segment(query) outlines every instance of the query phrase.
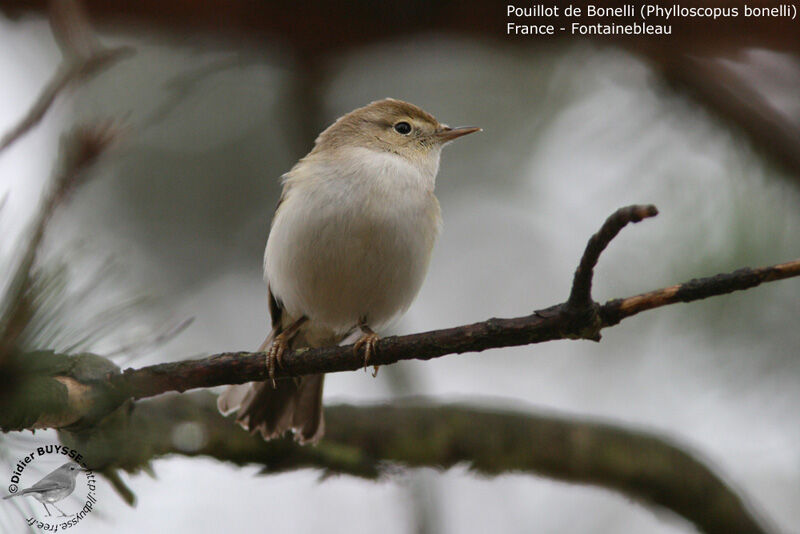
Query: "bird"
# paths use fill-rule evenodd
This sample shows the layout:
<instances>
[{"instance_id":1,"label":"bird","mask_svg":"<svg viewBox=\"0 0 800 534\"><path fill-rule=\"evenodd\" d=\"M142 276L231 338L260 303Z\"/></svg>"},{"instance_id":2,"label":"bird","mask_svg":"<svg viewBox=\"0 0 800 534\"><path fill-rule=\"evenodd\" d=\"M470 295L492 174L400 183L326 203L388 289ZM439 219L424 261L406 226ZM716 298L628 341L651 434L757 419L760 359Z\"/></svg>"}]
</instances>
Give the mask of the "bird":
<instances>
[{"instance_id":1,"label":"bird","mask_svg":"<svg viewBox=\"0 0 800 534\"><path fill-rule=\"evenodd\" d=\"M275 381L274 376L285 352L299 348L335 345L354 333L360 333L353 350L363 355L365 370L376 350L379 330L407 311L422 286L441 225L441 208L434 191L442 147L455 139L482 130L476 126L450 128L416 105L388 97L356 109L340 117L317 136L313 149L282 176L282 193L272 219L264 256L264 270L272 329L258 351L266 350L266 364L270 380L230 386L218 398L218 407L223 416L235 412L238 425L269 440L291 431L299 444L316 443L323 436L322 394L324 374Z\"/></svg>"},{"instance_id":2,"label":"bird","mask_svg":"<svg viewBox=\"0 0 800 534\"><path fill-rule=\"evenodd\" d=\"M40 480L30 487L16 493L3 497L4 500L23 495L31 495L43 505L48 517L52 515L47 507L47 503L51 504L60 512L62 517L68 517L55 503L64 499L73 493L76 483L76 476L81 472L87 471L75 462L71 461L65 463L48 474Z\"/></svg>"}]
</instances>

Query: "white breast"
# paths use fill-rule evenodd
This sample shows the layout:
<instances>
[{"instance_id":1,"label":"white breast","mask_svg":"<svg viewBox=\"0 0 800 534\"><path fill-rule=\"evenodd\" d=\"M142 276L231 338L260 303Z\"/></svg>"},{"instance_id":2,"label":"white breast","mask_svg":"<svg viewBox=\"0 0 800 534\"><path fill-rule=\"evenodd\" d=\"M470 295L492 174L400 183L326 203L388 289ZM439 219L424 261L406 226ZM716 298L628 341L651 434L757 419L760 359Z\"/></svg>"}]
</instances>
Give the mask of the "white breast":
<instances>
[{"instance_id":1,"label":"white breast","mask_svg":"<svg viewBox=\"0 0 800 534\"><path fill-rule=\"evenodd\" d=\"M440 226L440 211L433 189L439 158L436 152L424 166L413 165L404 158L390 153L355 148L346 153L340 153L335 161L304 160L287 175L284 199L275 217L265 252L265 275L274 293L292 317L306 316L319 325L339 333L349 331L363 318L376 329L408 308L420 288L428 266L433 245Z\"/></svg>"}]
</instances>

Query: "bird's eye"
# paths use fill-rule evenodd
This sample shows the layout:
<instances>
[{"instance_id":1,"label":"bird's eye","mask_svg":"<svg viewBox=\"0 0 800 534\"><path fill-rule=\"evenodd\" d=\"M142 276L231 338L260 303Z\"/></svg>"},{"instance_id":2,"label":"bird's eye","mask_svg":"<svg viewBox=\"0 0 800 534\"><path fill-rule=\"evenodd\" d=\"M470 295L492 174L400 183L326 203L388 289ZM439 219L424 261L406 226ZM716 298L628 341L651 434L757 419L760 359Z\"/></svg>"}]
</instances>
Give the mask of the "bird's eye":
<instances>
[{"instance_id":1,"label":"bird's eye","mask_svg":"<svg viewBox=\"0 0 800 534\"><path fill-rule=\"evenodd\" d=\"M409 123L404 121L403 121L396 123L394 126L395 131L403 135L408 135L411 131L411 127Z\"/></svg>"}]
</instances>

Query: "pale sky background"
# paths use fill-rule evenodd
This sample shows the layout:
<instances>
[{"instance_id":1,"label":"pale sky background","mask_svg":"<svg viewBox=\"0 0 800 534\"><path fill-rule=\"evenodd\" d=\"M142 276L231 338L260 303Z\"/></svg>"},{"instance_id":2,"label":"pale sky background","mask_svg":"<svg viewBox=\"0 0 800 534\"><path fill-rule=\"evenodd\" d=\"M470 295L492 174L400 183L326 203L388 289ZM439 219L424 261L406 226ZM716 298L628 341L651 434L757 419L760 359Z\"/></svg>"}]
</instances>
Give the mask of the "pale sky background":
<instances>
[{"instance_id":1,"label":"pale sky background","mask_svg":"<svg viewBox=\"0 0 800 534\"><path fill-rule=\"evenodd\" d=\"M449 124L479 124L485 131L446 148L437 185L445 223L426 282L414 306L392 331L402 333L452 326L496 316L519 316L564 300L586 240L616 208L633 203L656 203L660 216L624 230L601 258L594 284L596 300L626 296L697 277L795 259L800 251L800 189L717 118L662 84L647 66L626 52L582 46L525 49L433 37L371 47L337 61L324 102L327 122L357 106L387 96L413 101ZM88 347L100 353L141 338L159 326L194 316L192 327L170 343L126 366L256 347L265 336L266 299L260 271L264 240L278 190L278 178L295 160L285 136L289 68L268 45L261 49L194 40L128 35L138 53L58 104L37 129L0 155L0 194L11 193L0 222L5 236L17 236L49 176L59 136L71 123L95 117L124 116L132 131L64 214L48 240L53 251L70 259L80 280L81 267L111 256L120 269L111 286L98 289L94 308L76 310L64 323L79 326L120 295L148 295L156 300L116 332ZM800 532L800 378L799 281L790 280L709 301L648 312L605 331L602 343L566 341L440 358L383 369L376 380L363 373L342 373L326 378L325 402L376 402L393 398L392 373L404 372L415 392L441 400L595 417L666 434L688 446L786 532ZM146 475L124 476L139 500L137 508L128 508L101 479L98 508L75 532L213 532L260 529L276 532L414 532L414 492L435 504L433 532L531 532L682 533L695 531L682 520L653 511L613 492L522 475L481 478L460 467L445 472L422 470L379 483L338 476L321 482L313 470L265 477L254 467L236 468L212 460L176 458L155 461L156 480ZM45 23L0 19L0 131L5 132L24 112L57 65L59 55ZM231 57L239 61L198 79L175 104L172 80ZM786 114L799 110L797 93L768 83L761 87ZM771 52L755 51L753 56L785 73L800 73L796 64ZM55 440L55 433L38 432L13 448ZM0 244L6 262L17 242L7 237Z\"/></svg>"}]
</instances>

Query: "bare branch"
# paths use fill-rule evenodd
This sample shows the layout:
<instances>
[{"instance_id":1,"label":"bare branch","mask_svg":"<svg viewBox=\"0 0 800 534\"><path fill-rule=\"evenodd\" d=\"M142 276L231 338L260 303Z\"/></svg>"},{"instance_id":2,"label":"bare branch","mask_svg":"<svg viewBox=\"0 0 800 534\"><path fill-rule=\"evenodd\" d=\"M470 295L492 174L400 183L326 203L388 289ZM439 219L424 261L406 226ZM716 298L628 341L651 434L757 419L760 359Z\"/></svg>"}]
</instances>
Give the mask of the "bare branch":
<instances>
[{"instance_id":1,"label":"bare branch","mask_svg":"<svg viewBox=\"0 0 800 534\"><path fill-rule=\"evenodd\" d=\"M385 365L404 360L427 360L449 354L482 351L487 349L531 344L560 339L585 339L598 340L600 330L617 324L626 318L644 311L679 302L689 302L753 287L767 282L800 276L800 259L787 263L755 269L741 269L734 272L699 279L623 299L616 299L600 305L592 301L583 309L564 303L517 318L493 318L473 324L403 336L392 336L379 340L373 362L377 365ZM172 391L182 392L191 389L266 380L265 354L261 352L226 352L206 358L153 365L109 374L101 381L103 389L113 391L115 397L141 399ZM355 352L353 345L298 349L284 356L283 367L277 370L277 377L285 379L298 376L355 370L363 366L362 356ZM653 207L630 207L617 211L590 241L576 274L572 295L584 295L591 283L591 269L601 251L626 223L656 213ZM24 420L37 422L44 414L28 413ZM0 426L7 430L20 428L6 423L0 418ZM78 420L82 414L73 414L68 420Z\"/></svg>"},{"instance_id":2,"label":"bare branch","mask_svg":"<svg viewBox=\"0 0 800 534\"><path fill-rule=\"evenodd\" d=\"M731 273L693 280L685 283L622 299L612 300L601 306L589 300L589 305L581 308L565 302L523 317L505 319L494 318L474 324L404 336L394 336L381 339L372 360L375 365L385 365L404 360L426 360L454 353L477 352L492 348L526 345L560 339L582 339L599 340L600 330L617 324L624 319L640 312L678 302L688 302L750 288L768 282L800 275L800 259L787 263L755 269L741 269ZM227 352L202 359L160 364L136 369L126 369L123 374L109 378L122 394L139 399L171 391L183 392L190 389L266 380L265 355L259 352ZM363 367L363 358L349 345L298 350L284 356L282 368L275 375L279 378L355 370ZM653 206L634 206L617 211L590 241L576 274L572 294L578 303L584 301L591 286L591 271L601 251L627 222L654 215L656 211Z\"/></svg>"},{"instance_id":3,"label":"bare branch","mask_svg":"<svg viewBox=\"0 0 800 534\"><path fill-rule=\"evenodd\" d=\"M729 273L694 280L623 299L614 299L601 306L599 311L604 327L614 326L624 319L644 311L680 302L690 302L755 287L763 283L800 276L800 259L789 262L755 269L745 268Z\"/></svg>"},{"instance_id":4,"label":"bare branch","mask_svg":"<svg viewBox=\"0 0 800 534\"><path fill-rule=\"evenodd\" d=\"M591 289L593 270L596 265L600 255L621 230L629 223L636 223L641 221L645 218L657 216L658 212L654 205L633 205L619 209L606 220L599 231L590 238L575 274L571 293L567 302L568 306L576 309L589 307L592 303Z\"/></svg>"},{"instance_id":5,"label":"bare branch","mask_svg":"<svg viewBox=\"0 0 800 534\"><path fill-rule=\"evenodd\" d=\"M6 134L0 141L0 151L3 151L40 122L55 100L58 95L70 85L87 79L120 60L133 54L133 49L129 47L121 47L101 51L84 60L63 66L58 70L54 77L43 90L39 97L23 119Z\"/></svg>"},{"instance_id":6,"label":"bare branch","mask_svg":"<svg viewBox=\"0 0 800 534\"><path fill-rule=\"evenodd\" d=\"M38 98L25 116L5 134L0 142L0 153L40 122L60 93L72 85L85 81L119 61L134 54L134 49L126 46L106 49L102 47L96 37L81 5L76 0L59 0L51 3L50 21L52 30L61 48L63 59L53 78L44 88Z\"/></svg>"},{"instance_id":7,"label":"bare branch","mask_svg":"<svg viewBox=\"0 0 800 534\"><path fill-rule=\"evenodd\" d=\"M86 58L90 57L102 49L101 45L90 24L88 15L81 1L75 0L56 0L49 3L49 17L51 30L65 58L76 57Z\"/></svg>"},{"instance_id":8,"label":"bare branch","mask_svg":"<svg viewBox=\"0 0 800 534\"><path fill-rule=\"evenodd\" d=\"M737 125L756 147L785 167L789 172L787 177L797 183L800 178L800 130L790 116L776 109L766 97L744 78L726 67L720 60L738 56L749 50L758 49L758 46L746 46L739 42L725 54L698 55L695 51L682 54L666 53L658 49L650 58L657 69L678 89L682 89L703 106L729 122Z\"/></svg>"}]
</instances>

